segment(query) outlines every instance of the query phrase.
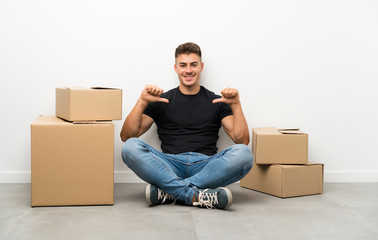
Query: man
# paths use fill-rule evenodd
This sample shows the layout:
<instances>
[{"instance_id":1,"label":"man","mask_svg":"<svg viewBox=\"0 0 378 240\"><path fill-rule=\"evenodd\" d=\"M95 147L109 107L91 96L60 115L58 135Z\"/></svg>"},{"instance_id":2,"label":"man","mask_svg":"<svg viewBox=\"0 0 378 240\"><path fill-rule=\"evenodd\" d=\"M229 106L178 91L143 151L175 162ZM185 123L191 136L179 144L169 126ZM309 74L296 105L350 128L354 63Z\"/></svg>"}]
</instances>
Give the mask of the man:
<instances>
[{"instance_id":1,"label":"man","mask_svg":"<svg viewBox=\"0 0 378 240\"><path fill-rule=\"evenodd\" d=\"M146 202L150 205L162 204L167 200L177 200L187 205L211 208L227 209L232 203L232 195L229 189L223 187L239 180L247 174L252 167L253 159L251 151L247 146L249 142L249 132L246 120L242 111L238 90L230 88L221 90L222 97L217 95L200 85L200 76L204 66L201 57L201 51L199 46L193 43L185 43L177 47L175 54L175 63L174 67L180 82L178 87L164 93L162 89L154 85L147 85L143 90L135 106L125 120L121 133L121 139L126 142L122 150L122 158L126 165L131 169L143 180L149 183L146 187L145 194ZM148 130L155 121L161 143L162 153L138 138ZM218 133L221 126L236 144L218 153L216 143L219 137Z\"/></svg>"}]
</instances>

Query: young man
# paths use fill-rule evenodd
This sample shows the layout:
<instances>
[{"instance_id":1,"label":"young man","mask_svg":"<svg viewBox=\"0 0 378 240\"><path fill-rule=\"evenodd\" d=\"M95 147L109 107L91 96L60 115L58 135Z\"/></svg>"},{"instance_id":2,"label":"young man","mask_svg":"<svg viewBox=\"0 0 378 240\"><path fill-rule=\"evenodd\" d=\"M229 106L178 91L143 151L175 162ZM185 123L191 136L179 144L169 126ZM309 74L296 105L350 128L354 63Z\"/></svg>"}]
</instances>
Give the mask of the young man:
<instances>
[{"instance_id":1,"label":"young man","mask_svg":"<svg viewBox=\"0 0 378 240\"><path fill-rule=\"evenodd\" d=\"M246 120L242 111L238 90L231 88L221 90L222 97L217 95L200 85L200 76L204 66L201 57L201 51L199 46L193 43L185 43L177 47L175 54L175 63L174 67L180 82L178 87L167 92L154 85L148 85L144 88L140 97L125 121L121 133L121 139L126 142L122 150L122 158L126 165L131 169L143 180L149 183L146 187L145 194L146 202L150 205L163 204L167 199L181 202L188 205L212 208L227 209L232 203L232 195L229 189L223 187L239 180L247 174L252 167L253 161L252 151L247 146L249 142L249 132ZM162 153L138 138L148 130L155 121L161 142ZM218 153L216 144L219 137L218 133L221 126L236 144Z\"/></svg>"}]
</instances>

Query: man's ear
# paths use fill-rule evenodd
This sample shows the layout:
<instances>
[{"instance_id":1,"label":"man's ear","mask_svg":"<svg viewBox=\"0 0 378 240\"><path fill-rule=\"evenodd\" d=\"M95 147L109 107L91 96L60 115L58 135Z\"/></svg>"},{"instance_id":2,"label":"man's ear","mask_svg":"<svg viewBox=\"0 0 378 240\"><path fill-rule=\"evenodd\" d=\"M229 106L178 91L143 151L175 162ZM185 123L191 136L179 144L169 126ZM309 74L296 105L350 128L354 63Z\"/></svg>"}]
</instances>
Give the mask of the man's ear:
<instances>
[{"instance_id":1,"label":"man's ear","mask_svg":"<svg viewBox=\"0 0 378 240\"><path fill-rule=\"evenodd\" d=\"M178 65L174 64L174 69L177 74L177 66Z\"/></svg>"},{"instance_id":2,"label":"man's ear","mask_svg":"<svg viewBox=\"0 0 378 240\"><path fill-rule=\"evenodd\" d=\"M201 63L201 72L202 72L204 67L204 63L202 61Z\"/></svg>"}]
</instances>

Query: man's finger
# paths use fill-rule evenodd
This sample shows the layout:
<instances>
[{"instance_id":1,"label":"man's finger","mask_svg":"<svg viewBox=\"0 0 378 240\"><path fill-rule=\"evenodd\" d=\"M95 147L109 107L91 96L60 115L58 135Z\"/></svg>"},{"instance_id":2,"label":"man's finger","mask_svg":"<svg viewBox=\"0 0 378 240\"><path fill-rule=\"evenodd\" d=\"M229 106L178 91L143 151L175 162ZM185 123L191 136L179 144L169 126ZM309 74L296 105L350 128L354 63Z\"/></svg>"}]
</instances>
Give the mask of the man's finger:
<instances>
[{"instance_id":1,"label":"man's finger","mask_svg":"<svg viewBox=\"0 0 378 240\"><path fill-rule=\"evenodd\" d=\"M159 89L155 88L153 88L148 92L151 94L155 96L159 96L160 95L159 92L160 92Z\"/></svg>"},{"instance_id":2,"label":"man's finger","mask_svg":"<svg viewBox=\"0 0 378 240\"><path fill-rule=\"evenodd\" d=\"M233 98L237 96L238 94L238 90L233 88L226 88L221 91L221 95L226 98Z\"/></svg>"},{"instance_id":3,"label":"man's finger","mask_svg":"<svg viewBox=\"0 0 378 240\"><path fill-rule=\"evenodd\" d=\"M147 92L152 95L155 96L159 96L163 93L163 89L162 89L155 85L147 85L146 88Z\"/></svg>"},{"instance_id":4,"label":"man's finger","mask_svg":"<svg viewBox=\"0 0 378 240\"><path fill-rule=\"evenodd\" d=\"M169 100L168 99L159 97L158 100L160 102L169 103Z\"/></svg>"},{"instance_id":5,"label":"man's finger","mask_svg":"<svg viewBox=\"0 0 378 240\"><path fill-rule=\"evenodd\" d=\"M222 98L218 98L213 100L212 103L216 103L225 102L225 100L222 96Z\"/></svg>"}]
</instances>

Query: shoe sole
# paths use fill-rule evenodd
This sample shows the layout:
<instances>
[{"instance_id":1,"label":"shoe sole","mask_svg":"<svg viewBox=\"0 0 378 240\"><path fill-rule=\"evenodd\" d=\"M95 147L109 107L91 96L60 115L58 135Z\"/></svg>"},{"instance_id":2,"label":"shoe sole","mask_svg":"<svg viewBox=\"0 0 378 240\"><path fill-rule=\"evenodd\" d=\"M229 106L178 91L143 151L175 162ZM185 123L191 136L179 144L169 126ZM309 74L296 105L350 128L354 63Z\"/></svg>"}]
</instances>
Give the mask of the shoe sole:
<instances>
[{"instance_id":1,"label":"shoe sole","mask_svg":"<svg viewBox=\"0 0 378 240\"><path fill-rule=\"evenodd\" d=\"M227 193L228 199L228 203L224 209L226 209L231 206L233 200L231 191L227 188L223 187L220 187L220 189L222 189L226 191Z\"/></svg>"},{"instance_id":2,"label":"shoe sole","mask_svg":"<svg viewBox=\"0 0 378 240\"><path fill-rule=\"evenodd\" d=\"M150 196L151 184L148 184L145 189L145 199L148 205L150 206L152 205Z\"/></svg>"}]
</instances>

